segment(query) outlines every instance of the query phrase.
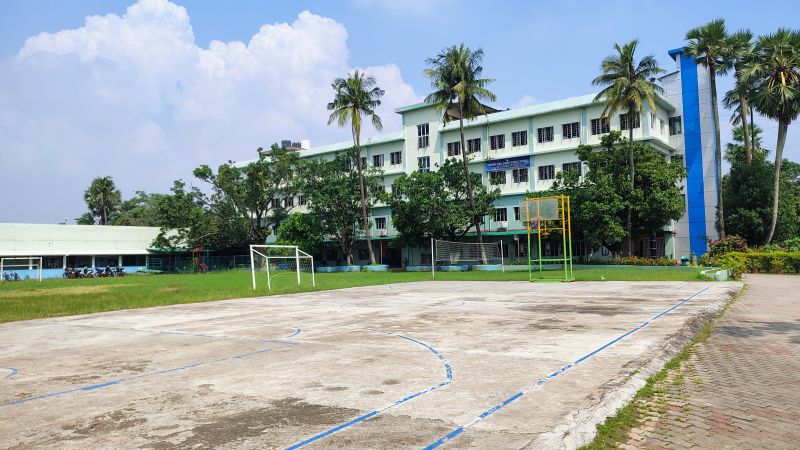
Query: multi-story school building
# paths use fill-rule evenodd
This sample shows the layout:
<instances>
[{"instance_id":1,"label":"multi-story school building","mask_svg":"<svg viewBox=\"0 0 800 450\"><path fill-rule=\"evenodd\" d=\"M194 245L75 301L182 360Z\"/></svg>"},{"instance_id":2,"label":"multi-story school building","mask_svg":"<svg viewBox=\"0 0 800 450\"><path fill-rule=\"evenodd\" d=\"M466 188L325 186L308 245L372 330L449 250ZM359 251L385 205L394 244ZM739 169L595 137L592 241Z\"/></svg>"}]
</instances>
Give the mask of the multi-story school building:
<instances>
[{"instance_id":1,"label":"multi-story school building","mask_svg":"<svg viewBox=\"0 0 800 450\"><path fill-rule=\"evenodd\" d=\"M416 171L434 170L448 158L461 158L461 151L469 153L470 170L481 175L484 183L500 189L501 195L483 226L486 242L501 241L504 255L512 259L525 257L526 232L520 217L518 205L528 191L540 191L550 188L558 172L569 169L586 170L578 160L575 151L580 144L599 145L601 136L611 130L623 130L626 137L629 125L634 128L634 139L645 142L667 157L683 155L689 175L682 184L686 207L685 214L680 220L665 224L660 236L636 238L634 253L641 256L665 256L673 258L705 254L708 239L717 238L715 220L719 189L715 169L715 152L708 72L680 49L668 52L675 64L674 70L660 78L665 94L658 97L654 111L646 104L643 112L630 125L623 111L608 120L600 119L604 104L594 101L595 93L511 110L493 110L490 114L465 122L466 148L461 149L458 121L443 124L441 114L433 105L421 103L395 109L402 118L402 130L365 139L362 145L362 156L366 164L381 167L387 192L398 176ZM386 244L397 236L388 206L378 206L372 210L372 237L375 241L375 252L382 263L397 266L430 263L430 249L398 249ZM299 150L302 157L323 157L352 147L352 141ZM591 255L579 239L575 239L573 253L576 259L608 256L605 248ZM559 256L562 250L560 242L545 242L543 249L544 256ZM328 263L342 262L343 257L335 246L330 246L323 259ZM362 245L355 255L360 264L367 260L366 246Z\"/></svg>"}]
</instances>

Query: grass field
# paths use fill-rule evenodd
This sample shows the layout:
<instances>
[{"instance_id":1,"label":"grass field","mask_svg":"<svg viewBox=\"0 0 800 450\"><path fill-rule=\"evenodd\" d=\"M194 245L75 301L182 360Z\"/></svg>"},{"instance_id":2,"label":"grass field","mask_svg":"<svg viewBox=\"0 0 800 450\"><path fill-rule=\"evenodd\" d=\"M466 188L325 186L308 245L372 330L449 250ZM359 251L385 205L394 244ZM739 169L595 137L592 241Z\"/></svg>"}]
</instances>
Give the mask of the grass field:
<instances>
[{"instance_id":1,"label":"grass field","mask_svg":"<svg viewBox=\"0 0 800 450\"><path fill-rule=\"evenodd\" d=\"M316 274L316 288L312 288L310 279L304 279L302 286L297 286L293 274L284 273L274 276L272 292L267 291L265 279L260 280L257 291L252 290L249 271L200 274L169 274L78 280L49 279L40 283L33 281L0 284L0 323L11 321L186 303L321 290L339 289L350 287L431 280L431 274L426 272ZM590 269L574 270L576 281L690 281L701 280L697 271L668 268L617 269ZM448 272L436 274L436 280L511 281L528 280L528 272Z\"/></svg>"}]
</instances>

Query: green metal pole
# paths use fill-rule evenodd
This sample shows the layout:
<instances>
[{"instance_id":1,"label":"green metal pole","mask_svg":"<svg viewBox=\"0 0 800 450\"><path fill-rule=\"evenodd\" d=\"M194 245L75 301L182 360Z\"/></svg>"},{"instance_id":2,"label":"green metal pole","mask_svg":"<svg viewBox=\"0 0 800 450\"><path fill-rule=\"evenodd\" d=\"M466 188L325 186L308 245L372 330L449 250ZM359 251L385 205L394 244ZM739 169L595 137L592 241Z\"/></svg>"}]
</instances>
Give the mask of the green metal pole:
<instances>
[{"instance_id":1,"label":"green metal pole","mask_svg":"<svg viewBox=\"0 0 800 450\"><path fill-rule=\"evenodd\" d=\"M566 226L566 222L565 217L566 211L564 199L563 195L560 196L561 208L561 222L562 242L563 254L564 276L564 281L567 281L569 278L569 274L567 264L567 245Z\"/></svg>"},{"instance_id":2,"label":"green metal pole","mask_svg":"<svg viewBox=\"0 0 800 450\"><path fill-rule=\"evenodd\" d=\"M571 210L570 197L566 196L567 211L566 211L568 239L569 239L569 255L570 279L574 279L573 264L573 249L572 245L571 224Z\"/></svg>"}]
</instances>

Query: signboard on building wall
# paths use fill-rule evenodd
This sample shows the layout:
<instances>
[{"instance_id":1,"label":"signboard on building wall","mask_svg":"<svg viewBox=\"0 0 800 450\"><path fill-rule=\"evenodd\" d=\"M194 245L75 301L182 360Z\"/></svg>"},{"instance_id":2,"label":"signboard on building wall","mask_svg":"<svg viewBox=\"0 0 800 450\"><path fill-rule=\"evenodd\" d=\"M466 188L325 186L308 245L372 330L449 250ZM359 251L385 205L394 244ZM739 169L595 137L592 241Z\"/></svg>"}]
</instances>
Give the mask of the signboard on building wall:
<instances>
[{"instance_id":1,"label":"signboard on building wall","mask_svg":"<svg viewBox=\"0 0 800 450\"><path fill-rule=\"evenodd\" d=\"M485 161L485 171L496 171L509 170L524 167L530 167L530 156L522 156L520 157L516 157Z\"/></svg>"}]
</instances>

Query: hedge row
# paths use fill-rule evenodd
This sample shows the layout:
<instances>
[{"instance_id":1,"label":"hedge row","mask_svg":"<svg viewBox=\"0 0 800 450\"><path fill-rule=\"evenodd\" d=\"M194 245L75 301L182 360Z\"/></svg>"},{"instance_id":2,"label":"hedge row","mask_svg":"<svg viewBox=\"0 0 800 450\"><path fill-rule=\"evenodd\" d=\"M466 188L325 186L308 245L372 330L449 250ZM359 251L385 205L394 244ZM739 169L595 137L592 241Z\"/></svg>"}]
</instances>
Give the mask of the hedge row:
<instances>
[{"instance_id":1,"label":"hedge row","mask_svg":"<svg viewBox=\"0 0 800 450\"><path fill-rule=\"evenodd\" d=\"M732 252L717 256L711 256L707 255L701 258L700 262L704 265L721 267L730 270L732 275L737 278L743 273L762 273L785 274L800 274L800 252L777 251L775 252Z\"/></svg>"}]
</instances>

